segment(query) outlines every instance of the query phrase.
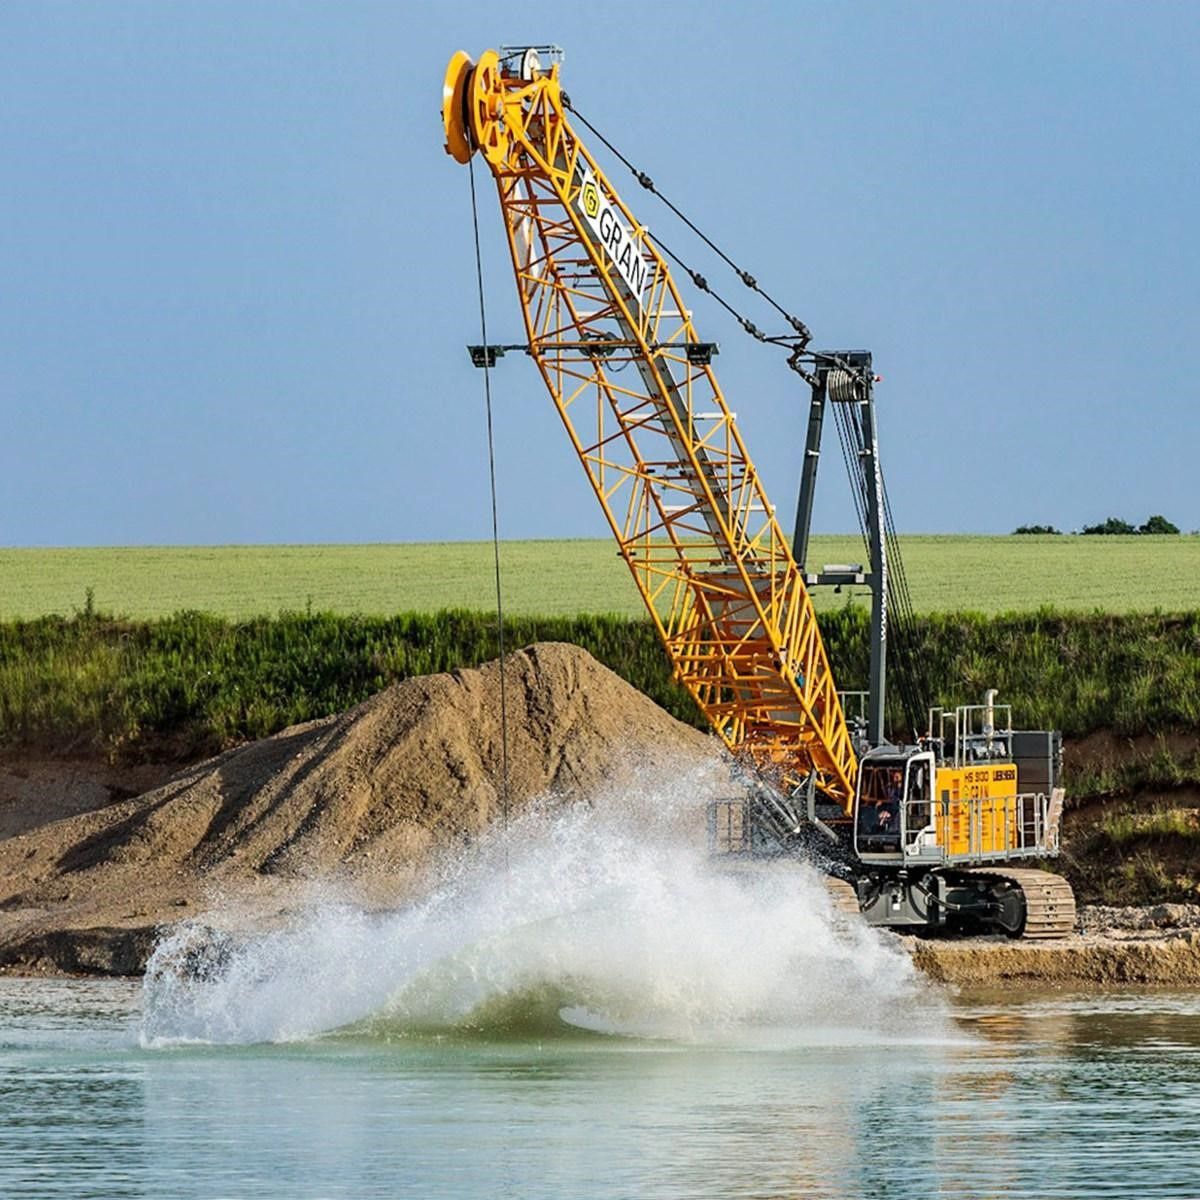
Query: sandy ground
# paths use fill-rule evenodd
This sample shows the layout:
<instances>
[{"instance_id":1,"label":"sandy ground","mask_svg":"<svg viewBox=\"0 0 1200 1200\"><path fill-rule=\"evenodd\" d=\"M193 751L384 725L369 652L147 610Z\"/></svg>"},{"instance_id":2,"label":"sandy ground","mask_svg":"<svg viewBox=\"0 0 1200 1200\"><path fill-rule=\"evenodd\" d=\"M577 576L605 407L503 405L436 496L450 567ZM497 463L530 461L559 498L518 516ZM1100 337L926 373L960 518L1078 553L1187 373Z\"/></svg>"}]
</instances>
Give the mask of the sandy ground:
<instances>
[{"instance_id":1,"label":"sandy ground","mask_svg":"<svg viewBox=\"0 0 1200 1200\"><path fill-rule=\"evenodd\" d=\"M0 795L8 836L0 838L0 968L133 974L141 969L160 928L220 902L274 922L285 918L319 880L330 881L363 904L386 907L410 897L437 856L478 839L503 809L515 814L532 801L570 804L650 770L659 772L716 762L717 741L677 721L576 646L540 643L507 659L508 787L504 797L498 665L406 680L339 715L292 728L184 770L139 795L123 798L102 772L67 766L8 767Z\"/></svg>"},{"instance_id":2,"label":"sandy ground","mask_svg":"<svg viewBox=\"0 0 1200 1200\"><path fill-rule=\"evenodd\" d=\"M93 811L113 803L139 795L158 786L178 772L178 764L146 764L120 767L90 759L55 759L36 756L19 756L7 761L0 759L0 840L20 835L57 820Z\"/></svg>"},{"instance_id":3,"label":"sandy ground","mask_svg":"<svg viewBox=\"0 0 1200 1200\"><path fill-rule=\"evenodd\" d=\"M919 968L937 981L967 985L1025 982L1080 985L1144 984L1185 987L1200 986L1200 905L1162 905L1121 909L1094 907L1080 909L1080 933L1055 941L1021 941L998 937L951 939L906 937L901 939Z\"/></svg>"}]
</instances>

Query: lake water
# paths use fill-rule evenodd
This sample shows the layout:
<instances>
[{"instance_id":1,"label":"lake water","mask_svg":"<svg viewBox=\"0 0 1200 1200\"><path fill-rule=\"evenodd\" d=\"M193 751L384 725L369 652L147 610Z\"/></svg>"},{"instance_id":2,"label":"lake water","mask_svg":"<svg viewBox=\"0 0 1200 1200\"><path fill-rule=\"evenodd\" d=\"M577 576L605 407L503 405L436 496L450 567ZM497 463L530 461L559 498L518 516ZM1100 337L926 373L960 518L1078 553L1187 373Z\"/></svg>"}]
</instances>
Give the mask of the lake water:
<instances>
[{"instance_id":1,"label":"lake water","mask_svg":"<svg viewBox=\"0 0 1200 1200\"><path fill-rule=\"evenodd\" d=\"M952 1036L922 1043L917 1030L899 1030L897 1040L842 1037L812 1043L778 1030L732 1044L684 1044L592 1033L565 1025L555 1036L403 1035L394 1030L354 1031L283 1044L149 1048L140 1044L140 987L132 982L0 979L0 1193L6 1197L958 1197L1197 1196L1200 1192L1200 994L1123 994L960 999L951 1005Z\"/></svg>"},{"instance_id":2,"label":"lake water","mask_svg":"<svg viewBox=\"0 0 1200 1200\"><path fill-rule=\"evenodd\" d=\"M426 899L401 911L371 913L325 891L268 934L228 936L239 923L218 901L206 920L179 927L156 951L145 982L0 979L0 1198L464 1197L598 1198L1200 1197L1200 993L951 995L923 981L894 942L833 914L816 874L794 863L742 876L716 871L672 816L672 786L663 785L634 819L600 803L539 825L533 815L452 864ZM696 780L678 780L678 794L695 796Z\"/></svg>"}]
</instances>

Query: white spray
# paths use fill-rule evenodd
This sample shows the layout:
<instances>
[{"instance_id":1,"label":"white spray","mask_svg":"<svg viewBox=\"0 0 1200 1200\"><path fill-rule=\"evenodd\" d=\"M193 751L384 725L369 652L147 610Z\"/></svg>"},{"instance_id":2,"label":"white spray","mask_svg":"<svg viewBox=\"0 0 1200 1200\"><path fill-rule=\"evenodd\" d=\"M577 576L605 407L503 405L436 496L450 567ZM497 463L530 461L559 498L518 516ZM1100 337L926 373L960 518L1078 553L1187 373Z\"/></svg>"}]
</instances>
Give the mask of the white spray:
<instances>
[{"instance_id":1,"label":"white spray","mask_svg":"<svg viewBox=\"0 0 1200 1200\"><path fill-rule=\"evenodd\" d=\"M144 988L142 1042L148 1046L185 1042L240 1043L291 1040L347 1028L369 1035L467 1034L544 1037L576 1030L690 1041L882 1039L936 1036L945 1026L943 1003L919 978L895 940L835 917L817 871L796 861L729 872L709 860L703 838L703 801L722 789L714 772L694 772L639 785L636 796L606 794L570 809L533 810L445 865L440 883L426 898L399 911L374 914L348 903L316 899L301 920L267 935L214 940L208 922L188 922L167 936L150 959Z\"/></svg>"}]
</instances>

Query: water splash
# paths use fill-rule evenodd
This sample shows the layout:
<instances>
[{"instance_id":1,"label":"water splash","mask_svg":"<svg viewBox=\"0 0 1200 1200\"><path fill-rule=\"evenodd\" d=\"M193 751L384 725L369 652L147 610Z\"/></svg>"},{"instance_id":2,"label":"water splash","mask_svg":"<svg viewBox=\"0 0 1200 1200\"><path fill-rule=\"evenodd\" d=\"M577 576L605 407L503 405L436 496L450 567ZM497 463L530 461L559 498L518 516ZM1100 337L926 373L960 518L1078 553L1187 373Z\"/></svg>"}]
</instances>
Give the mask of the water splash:
<instances>
[{"instance_id":1,"label":"water splash","mask_svg":"<svg viewBox=\"0 0 1200 1200\"><path fill-rule=\"evenodd\" d=\"M896 1030L917 1029L927 1035L946 1023L940 1001L891 939L835 916L818 873L798 861L724 871L707 857L703 834L703 799L729 788L709 771L645 781L634 795L606 794L568 810L536 809L443 866L440 883L426 898L399 911L374 914L345 901L320 897L290 926L255 937L213 933L210 923L189 922L168 935L150 958L144 988L142 1042L151 1046L183 1042L241 1043L300 1039L348 1027L366 1035L473 1034L487 1037L604 1034L695 1041L748 1041L766 1035L791 1042L896 1038Z\"/></svg>"}]
</instances>

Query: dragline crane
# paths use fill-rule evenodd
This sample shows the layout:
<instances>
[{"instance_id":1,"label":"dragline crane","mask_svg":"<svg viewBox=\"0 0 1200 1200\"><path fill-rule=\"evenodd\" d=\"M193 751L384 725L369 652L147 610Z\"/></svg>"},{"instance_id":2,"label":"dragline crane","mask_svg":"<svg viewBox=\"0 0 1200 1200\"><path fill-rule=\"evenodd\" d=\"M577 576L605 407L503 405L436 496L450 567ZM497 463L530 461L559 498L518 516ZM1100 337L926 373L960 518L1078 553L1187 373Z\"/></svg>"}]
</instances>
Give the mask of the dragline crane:
<instances>
[{"instance_id":1,"label":"dragline crane","mask_svg":"<svg viewBox=\"0 0 1200 1200\"><path fill-rule=\"evenodd\" d=\"M870 475L859 479L863 505L872 515L872 582L878 631L872 665L874 710L868 746L856 743L845 716L808 588L713 371L714 344L701 339L662 250L621 199L576 130L554 47L525 47L451 57L444 81L442 111L447 153L462 164L481 154L495 180L525 325L525 349L535 362L673 665L676 676L730 751L753 764L759 783L745 798L721 803L709 814L714 847L729 853L789 850L814 827L840 840L840 872L854 880L859 907L879 924L940 925L960 916L1017 932L1059 932L1074 899L1057 875L987 866L1057 851L1057 735L1018 733L1003 725L991 695L985 707L932 715L929 737L912 747L887 746L882 731L882 662L887 598L882 485L875 448L869 355L808 356L808 330L794 317L786 344L814 394L801 512L810 501L824 403L853 407ZM1019 796L1015 785L1022 752L1047 791L1035 798ZM503 346L471 347L477 366L492 367ZM840 820L826 823L817 816L817 797Z\"/></svg>"}]
</instances>

